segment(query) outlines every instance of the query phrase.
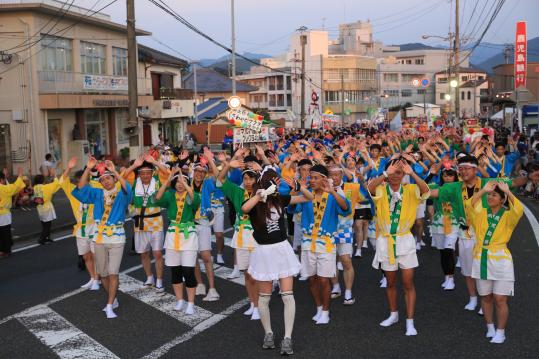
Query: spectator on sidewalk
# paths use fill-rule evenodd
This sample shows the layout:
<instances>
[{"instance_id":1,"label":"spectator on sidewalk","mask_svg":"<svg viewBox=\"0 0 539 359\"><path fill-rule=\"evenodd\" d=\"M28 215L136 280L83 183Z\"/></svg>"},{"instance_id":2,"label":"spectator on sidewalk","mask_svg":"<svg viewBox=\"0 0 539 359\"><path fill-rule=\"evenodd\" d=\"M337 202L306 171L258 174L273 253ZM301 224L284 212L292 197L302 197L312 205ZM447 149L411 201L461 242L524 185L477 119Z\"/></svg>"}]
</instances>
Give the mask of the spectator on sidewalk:
<instances>
[{"instance_id":1,"label":"spectator on sidewalk","mask_svg":"<svg viewBox=\"0 0 539 359\"><path fill-rule=\"evenodd\" d=\"M34 179L34 201L36 204L39 217L42 225L42 229L38 243L42 245L52 242L50 235L52 221L56 219L56 214L52 200L54 194L61 188L60 183L56 177L51 183L45 184L45 177L42 175L36 175ZM49 173L54 177L56 172L52 169Z\"/></svg>"},{"instance_id":2,"label":"spectator on sidewalk","mask_svg":"<svg viewBox=\"0 0 539 359\"><path fill-rule=\"evenodd\" d=\"M53 159L52 154L49 153L45 155L45 159L42 163L40 167L40 171L43 176L44 176L46 180L50 178L54 177L56 164L55 164Z\"/></svg>"},{"instance_id":3,"label":"spectator on sidewalk","mask_svg":"<svg viewBox=\"0 0 539 359\"><path fill-rule=\"evenodd\" d=\"M20 167L18 173L18 178L13 184L9 184L7 181L6 171L0 173L0 258L6 258L11 252L11 248L13 244L12 240L11 229L12 218L10 210L12 203L12 197L25 186L22 176L22 170Z\"/></svg>"}]
</instances>

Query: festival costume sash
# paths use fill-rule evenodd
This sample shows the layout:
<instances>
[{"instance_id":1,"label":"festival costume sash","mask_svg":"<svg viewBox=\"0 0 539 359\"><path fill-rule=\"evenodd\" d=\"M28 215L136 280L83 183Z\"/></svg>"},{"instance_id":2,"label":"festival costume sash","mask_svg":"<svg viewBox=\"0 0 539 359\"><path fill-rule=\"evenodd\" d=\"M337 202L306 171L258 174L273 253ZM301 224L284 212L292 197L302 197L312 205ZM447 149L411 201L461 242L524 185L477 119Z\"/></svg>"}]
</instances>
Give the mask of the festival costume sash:
<instances>
[{"instance_id":1,"label":"festival costume sash","mask_svg":"<svg viewBox=\"0 0 539 359\"><path fill-rule=\"evenodd\" d=\"M239 222L238 225L237 244L239 248L243 248L243 233L245 225L251 225L251 224L249 216L250 215L244 214L240 216L238 215ZM248 200L250 197L249 193L246 191L244 191L244 202Z\"/></svg>"},{"instance_id":2,"label":"festival costume sash","mask_svg":"<svg viewBox=\"0 0 539 359\"><path fill-rule=\"evenodd\" d=\"M97 238L96 243L99 244L103 242L103 231L109 237L113 235L113 229L124 225L106 225L111 213L112 208L114 204L117 194L117 192L111 196L110 201L110 205L107 205L105 200L103 215L97 227Z\"/></svg>"},{"instance_id":3,"label":"festival costume sash","mask_svg":"<svg viewBox=\"0 0 539 359\"><path fill-rule=\"evenodd\" d=\"M469 198L466 184L462 183L461 191L463 207L467 206L466 205L466 202ZM466 210L464 213L466 217L466 229L467 237L471 239L470 227L471 223L466 212ZM477 178L473 188L474 188L473 192L474 194L478 192L480 192L479 191L481 187L481 180L478 176Z\"/></svg>"},{"instance_id":4,"label":"festival costume sash","mask_svg":"<svg viewBox=\"0 0 539 359\"><path fill-rule=\"evenodd\" d=\"M390 234L388 237L389 241L388 245L388 249L389 263L394 265L396 256L396 237L398 236L397 231L400 220L400 215L401 215L403 187L401 185L399 193L402 199L396 202L392 212L390 205L393 195L390 189L389 185L386 185L386 189L388 200L388 204L390 212Z\"/></svg>"},{"instance_id":5,"label":"festival costume sash","mask_svg":"<svg viewBox=\"0 0 539 359\"><path fill-rule=\"evenodd\" d=\"M488 255L489 246L493 235L499 222L505 211L506 210L502 207L496 214L492 214L490 207L487 210L487 219L488 227L484 237L482 246L480 262L480 277L483 281L488 279L487 271Z\"/></svg>"},{"instance_id":6,"label":"festival costume sash","mask_svg":"<svg viewBox=\"0 0 539 359\"><path fill-rule=\"evenodd\" d=\"M325 211L327 205L328 199L329 194L325 191L320 201L313 200L314 221L313 228L311 236L311 246L310 250L314 253L316 250L316 241L321 224ZM332 243L326 238L326 249L328 253L333 251L333 247Z\"/></svg>"},{"instance_id":7,"label":"festival costume sash","mask_svg":"<svg viewBox=\"0 0 539 359\"><path fill-rule=\"evenodd\" d=\"M181 219L183 214L187 193L185 192L179 195L176 191L175 196L177 207L177 211L175 220L170 224L174 226L174 234L175 232L174 241L174 250L179 251L181 246L179 236L179 232L182 231L184 235L184 239L187 239L189 235L187 230L190 223L181 223Z\"/></svg>"}]
</instances>

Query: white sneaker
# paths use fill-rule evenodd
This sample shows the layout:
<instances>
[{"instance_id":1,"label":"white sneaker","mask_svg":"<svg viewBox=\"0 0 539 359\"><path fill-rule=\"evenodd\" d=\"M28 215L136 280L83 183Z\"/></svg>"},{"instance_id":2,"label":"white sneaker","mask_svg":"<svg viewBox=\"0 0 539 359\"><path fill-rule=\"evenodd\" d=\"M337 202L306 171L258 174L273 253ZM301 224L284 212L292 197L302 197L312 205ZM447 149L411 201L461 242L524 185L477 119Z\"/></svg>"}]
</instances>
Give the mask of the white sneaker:
<instances>
[{"instance_id":1,"label":"white sneaker","mask_svg":"<svg viewBox=\"0 0 539 359\"><path fill-rule=\"evenodd\" d=\"M380 280L380 288L386 288L387 286L387 280L385 276Z\"/></svg>"},{"instance_id":2,"label":"white sneaker","mask_svg":"<svg viewBox=\"0 0 539 359\"><path fill-rule=\"evenodd\" d=\"M490 343L500 344L504 343L504 342L506 338L504 334L501 334L497 332L496 333L492 339L491 338Z\"/></svg>"},{"instance_id":3,"label":"white sneaker","mask_svg":"<svg viewBox=\"0 0 539 359\"><path fill-rule=\"evenodd\" d=\"M105 309L105 314L106 312L107 319L112 319L117 317L118 316L114 313L112 305L107 305Z\"/></svg>"},{"instance_id":4,"label":"white sneaker","mask_svg":"<svg viewBox=\"0 0 539 359\"><path fill-rule=\"evenodd\" d=\"M302 276L300 275L301 276L297 279L300 281L304 281L308 280L309 277Z\"/></svg>"},{"instance_id":5,"label":"white sneaker","mask_svg":"<svg viewBox=\"0 0 539 359\"><path fill-rule=\"evenodd\" d=\"M362 245L362 249L363 248L367 249L368 247L368 240L364 240Z\"/></svg>"},{"instance_id":6,"label":"white sneaker","mask_svg":"<svg viewBox=\"0 0 539 359\"><path fill-rule=\"evenodd\" d=\"M449 277L446 277L444 281L441 285L441 287L445 289L446 286L448 282Z\"/></svg>"},{"instance_id":7,"label":"white sneaker","mask_svg":"<svg viewBox=\"0 0 539 359\"><path fill-rule=\"evenodd\" d=\"M202 283L198 283L196 289L196 294L197 296L201 295L205 296L206 294L206 288L204 284Z\"/></svg>"},{"instance_id":8,"label":"white sneaker","mask_svg":"<svg viewBox=\"0 0 539 359\"><path fill-rule=\"evenodd\" d=\"M234 269L228 276L227 274L227 279L232 279L241 277L240 276L240 271L238 269Z\"/></svg>"},{"instance_id":9,"label":"white sneaker","mask_svg":"<svg viewBox=\"0 0 539 359\"><path fill-rule=\"evenodd\" d=\"M193 315L195 313L194 304L195 303L192 303L188 302L185 310L185 314L188 315Z\"/></svg>"},{"instance_id":10,"label":"white sneaker","mask_svg":"<svg viewBox=\"0 0 539 359\"><path fill-rule=\"evenodd\" d=\"M317 322L319 319L321 315L322 311L321 307L319 308L317 308L317 312L316 313L312 318L313 321Z\"/></svg>"},{"instance_id":11,"label":"white sneaker","mask_svg":"<svg viewBox=\"0 0 539 359\"><path fill-rule=\"evenodd\" d=\"M164 286L159 286L161 287L156 286L155 289L158 293L163 293L165 289L164 290Z\"/></svg>"},{"instance_id":12,"label":"white sneaker","mask_svg":"<svg viewBox=\"0 0 539 359\"><path fill-rule=\"evenodd\" d=\"M455 267L460 268L461 268L460 258L458 257L457 256L457 260L455 266Z\"/></svg>"},{"instance_id":13,"label":"white sneaker","mask_svg":"<svg viewBox=\"0 0 539 359\"><path fill-rule=\"evenodd\" d=\"M337 268L339 271L343 271L344 269L342 263L343 262L338 261L337 264Z\"/></svg>"},{"instance_id":14,"label":"white sneaker","mask_svg":"<svg viewBox=\"0 0 539 359\"><path fill-rule=\"evenodd\" d=\"M146 287L152 287L156 284L155 283L153 278L149 278L144 282L143 286Z\"/></svg>"},{"instance_id":15,"label":"white sneaker","mask_svg":"<svg viewBox=\"0 0 539 359\"><path fill-rule=\"evenodd\" d=\"M210 288L207 295L203 298L203 301L207 301L209 302L216 301L220 299L220 297L218 293L215 288Z\"/></svg>"},{"instance_id":16,"label":"white sneaker","mask_svg":"<svg viewBox=\"0 0 539 359\"><path fill-rule=\"evenodd\" d=\"M178 300L175 305L173 309L177 311L183 311L185 309L186 305L184 300L182 299L183 300Z\"/></svg>"},{"instance_id":17,"label":"white sneaker","mask_svg":"<svg viewBox=\"0 0 539 359\"><path fill-rule=\"evenodd\" d=\"M244 312L243 314L247 316L251 316L253 314L254 308L254 306L251 302L249 309Z\"/></svg>"},{"instance_id":18,"label":"white sneaker","mask_svg":"<svg viewBox=\"0 0 539 359\"><path fill-rule=\"evenodd\" d=\"M478 315L483 316L483 314L484 316L483 311L481 307L478 312Z\"/></svg>"},{"instance_id":19,"label":"white sneaker","mask_svg":"<svg viewBox=\"0 0 539 359\"><path fill-rule=\"evenodd\" d=\"M100 289L100 286L99 281L95 280L93 280L93 282L90 288L91 291L96 291Z\"/></svg>"},{"instance_id":20,"label":"white sneaker","mask_svg":"<svg viewBox=\"0 0 539 359\"><path fill-rule=\"evenodd\" d=\"M316 322L317 325L321 325L328 324L330 320L329 313L329 311L322 311L317 321Z\"/></svg>"},{"instance_id":21,"label":"white sneaker","mask_svg":"<svg viewBox=\"0 0 539 359\"><path fill-rule=\"evenodd\" d=\"M380 326L387 327L388 327L398 322L399 319L398 314L399 313L391 313L389 317L380 323Z\"/></svg>"},{"instance_id":22,"label":"white sneaker","mask_svg":"<svg viewBox=\"0 0 539 359\"><path fill-rule=\"evenodd\" d=\"M222 255L221 254L217 254L216 260L217 264L223 264L225 263Z\"/></svg>"},{"instance_id":23,"label":"white sneaker","mask_svg":"<svg viewBox=\"0 0 539 359\"><path fill-rule=\"evenodd\" d=\"M406 331L405 335L408 336L415 336L417 335L417 331L415 328L414 324L413 319L407 319L406 322Z\"/></svg>"},{"instance_id":24,"label":"white sneaker","mask_svg":"<svg viewBox=\"0 0 539 359\"><path fill-rule=\"evenodd\" d=\"M474 311L477 305L477 300L470 299L469 303L464 307L464 309L470 311Z\"/></svg>"},{"instance_id":25,"label":"white sneaker","mask_svg":"<svg viewBox=\"0 0 539 359\"><path fill-rule=\"evenodd\" d=\"M487 329L486 338L492 338L496 335L496 331L494 326L493 324L491 328L486 327L488 328Z\"/></svg>"},{"instance_id":26,"label":"white sneaker","mask_svg":"<svg viewBox=\"0 0 539 359\"><path fill-rule=\"evenodd\" d=\"M251 320L260 320L260 316L259 311L257 307L256 306L253 310L253 312L251 316Z\"/></svg>"},{"instance_id":27,"label":"white sneaker","mask_svg":"<svg viewBox=\"0 0 539 359\"><path fill-rule=\"evenodd\" d=\"M341 296L341 290L335 290L331 292L331 299L333 299L337 298Z\"/></svg>"},{"instance_id":28,"label":"white sneaker","mask_svg":"<svg viewBox=\"0 0 539 359\"><path fill-rule=\"evenodd\" d=\"M92 287L94 280L92 279L90 279L89 282L88 282L81 286L81 288L86 289L90 289Z\"/></svg>"},{"instance_id":29,"label":"white sneaker","mask_svg":"<svg viewBox=\"0 0 539 359\"><path fill-rule=\"evenodd\" d=\"M112 306L112 309L115 309L119 307L119 303L117 299L115 297L115 301L114 299ZM107 308L107 306L103 308L102 311L106 312Z\"/></svg>"},{"instance_id":30,"label":"white sneaker","mask_svg":"<svg viewBox=\"0 0 539 359\"><path fill-rule=\"evenodd\" d=\"M421 245L418 241L416 244L416 251L420 251L421 249Z\"/></svg>"},{"instance_id":31,"label":"white sneaker","mask_svg":"<svg viewBox=\"0 0 539 359\"><path fill-rule=\"evenodd\" d=\"M444 288L445 291L451 291L455 289L455 283L453 278L451 277L449 277Z\"/></svg>"},{"instance_id":32,"label":"white sneaker","mask_svg":"<svg viewBox=\"0 0 539 359\"><path fill-rule=\"evenodd\" d=\"M362 255L362 253L361 248L356 248L356 250L354 256L355 257L361 257Z\"/></svg>"},{"instance_id":33,"label":"white sneaker","mask_svg":"<svg viewBox=\"0 0 539 359\"><path fill-rule=\"evenodd\" d=\"M426 244L422 239L420 242L421 247L422 246L426 246Z\"/></svg>"}]
</instances>

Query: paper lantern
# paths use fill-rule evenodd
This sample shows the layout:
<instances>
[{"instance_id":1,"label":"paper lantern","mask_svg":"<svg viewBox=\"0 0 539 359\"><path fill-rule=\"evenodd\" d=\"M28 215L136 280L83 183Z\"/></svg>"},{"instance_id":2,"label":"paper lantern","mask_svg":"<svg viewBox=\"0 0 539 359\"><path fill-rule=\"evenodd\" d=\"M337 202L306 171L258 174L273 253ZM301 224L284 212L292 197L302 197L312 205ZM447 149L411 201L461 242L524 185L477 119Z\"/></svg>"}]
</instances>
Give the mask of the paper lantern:
<instances>
[{"instance_id":1,"label":"paper lantern","mask_svg":"<svg viewBox=\"0 0 539 359\"><path fill-rule=\"evenodd\" d=\"M470 128L469 131L470 134L474 134L475 130L472 128Z\"/></svg>"},{"instance_id":2,"label":"paper lantern","mask_svg":"<svg viewBox=\"0 0 539 359\"><path fill-rule=\"evenodd\" d=\"M277 129L277 133L280 137L281 136L284 134L284 128L279 128Z\"/></svg>"},{"instance_id":3,"label":"paper lantern","mask_svg":"<svg viewBox=\"0 0 539 359\"><path fill-rule=\"evenodd\" d=\"M233 137L233 131L232 129L228 129L226 132L226 136L229 137Z\"/></svg>"}]
</instances>

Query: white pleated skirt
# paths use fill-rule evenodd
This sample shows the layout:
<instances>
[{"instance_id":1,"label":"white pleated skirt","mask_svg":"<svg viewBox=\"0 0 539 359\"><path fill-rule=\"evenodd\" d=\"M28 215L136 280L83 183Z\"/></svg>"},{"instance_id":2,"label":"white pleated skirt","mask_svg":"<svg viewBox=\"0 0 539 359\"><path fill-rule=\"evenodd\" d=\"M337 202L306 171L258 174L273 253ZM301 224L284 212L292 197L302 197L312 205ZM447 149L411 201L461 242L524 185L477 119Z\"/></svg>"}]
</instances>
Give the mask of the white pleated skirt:
<instances>
[{"instance_id":1,"label":"white pleated skirt","mask_svg":"<svg viewBox=\"0 0 539 359\"><path fill-rule=\"evenodd\" d=\"M297 275L301 269L301 265L292 248L288 241L286 240L275 244L264 245L260 245L252 252L248 272L255 280L262 281L271 281L293 276Z\"/></svg>"}]
</instances>

